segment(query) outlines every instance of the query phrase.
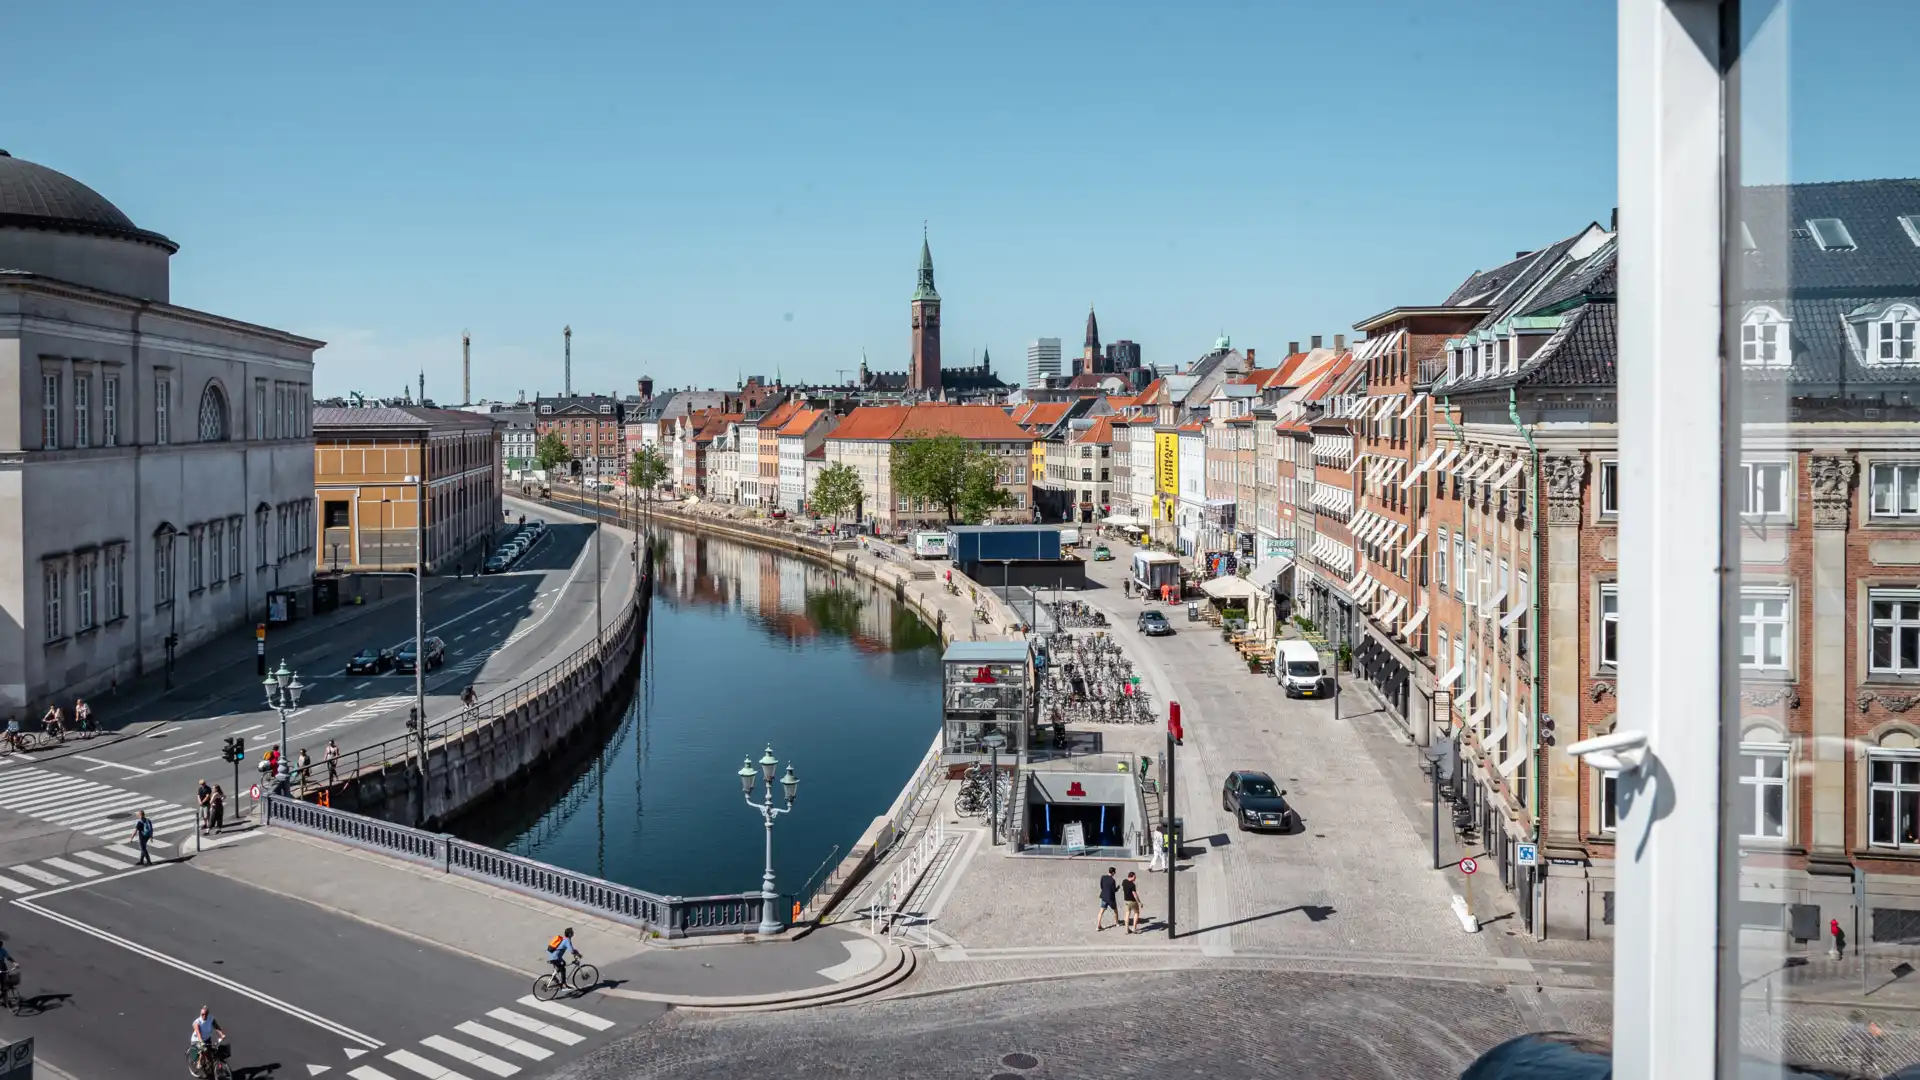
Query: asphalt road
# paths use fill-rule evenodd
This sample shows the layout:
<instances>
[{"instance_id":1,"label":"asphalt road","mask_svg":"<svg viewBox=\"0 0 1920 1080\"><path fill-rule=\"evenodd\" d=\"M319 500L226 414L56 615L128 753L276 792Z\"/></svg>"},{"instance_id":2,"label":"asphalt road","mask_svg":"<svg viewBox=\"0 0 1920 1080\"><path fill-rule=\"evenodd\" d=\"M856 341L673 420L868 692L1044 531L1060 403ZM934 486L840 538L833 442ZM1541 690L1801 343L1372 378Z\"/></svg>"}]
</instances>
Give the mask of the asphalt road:
<instances>
[{"instance_id":1,"label":"asphalt road","mask_svg":"<svg viewBox=\"0 0 1920 1080\"><path fill-rule=\"evenodd\" d=\"M550 523L548 534L511 572L446 585L428 594L424 607L425 631L446 641L447 660L426 677L428 721L459 711L458 694L471 684L482 698L520 682L589 642L595 631L593 529L545 506L513 506ZM254 781L253 767L279 736L279 716L268 708L250 667L234 679L231 690L208 704L203 718L183 720L153 730L135 723L120 737L94 739L31 755L31 766L182 804L191 803L194 784L200 779L232 785L233 768L218 758L226 736L244 737L250 755L239 776L242 789ZM292 749L307 748L317 768L327 739L336 739L344 752L403 734L413 703L413 675L347 676L345 666L354 653L365 647L395 648L413 640L413 606L402 602L364 615L339 636L319 635L302 640L285 656L269 647L270 663L286 661L309 687L289 725ZM630 539L616 530L601 532L602 610L610 611L628 596L634 572Z\"/></svg>"},{"instance_id":2,"label":"asphalt road","mask_svg":"<svg viewBox=\"0 0 1920 1080\"><path fill-rule=\"evenodd\" d=\"M562 1016L525 1004L542 942L530 942L516 972L195 869L183 861L108 877L74 888L16 900L5 908L8 947L22 964L28 1005L16 1015L0 1014L0 1034L10 1039L34 1035L39 1058L75 1077L154 1077L183 1067L191 1019L207 1004L232 1041L238 1077L344 1075L366 1080L427 1076L544 1075L662 1015L664 1007L592 995L561 1003L577 1015Z\"/></svg>"}]
</instances>

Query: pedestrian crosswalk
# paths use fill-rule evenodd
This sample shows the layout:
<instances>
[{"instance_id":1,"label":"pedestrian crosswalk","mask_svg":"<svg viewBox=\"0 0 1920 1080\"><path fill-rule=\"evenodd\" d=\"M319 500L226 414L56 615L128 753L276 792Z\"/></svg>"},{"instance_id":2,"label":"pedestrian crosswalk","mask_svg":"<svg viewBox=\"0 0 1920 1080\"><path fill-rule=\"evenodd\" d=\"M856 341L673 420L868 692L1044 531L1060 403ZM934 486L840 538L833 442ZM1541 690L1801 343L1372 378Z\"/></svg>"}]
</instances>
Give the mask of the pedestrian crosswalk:
<instances>
[{"instance_id":1,"label":"pedestrian crosswalk","mask_svg":"<svg viewBox=\"0 0 1920 1080\"><path fill-rule=\"evenodd\" d=\"M571 1048L615 1027L613 1022L572 1005L522 996L510 1007L493 1008L481 1018L459 1022L449 1034L435 1034L420 1040L416 1047L392 1049L381 1062L357 1066L346 1073L355 1080L406 1080L415 1076L434 1080L476 1080L481 1076L510 1077L554 1056L558 1048Z\"/></svg>"},{"instance_id":2,"label":"pedestrian crosswalk","mask_svg":"<svg viewBox=\"0 0 1920 1080\"><path fill-rule=\"evenodd\" d=\"M184 838L175 834L192 833L197 815L194 807L31 765L17 764L0 771L0 808L102 839L130 839L136 812L144 810L153 824L153 850L166 850ZM85 866L69 871L70 876L84 877Z\"/></svg>"},{"instance_id":3,"label":"pedestrian crosswalk","mask_svg":"<svg viewBox=\"0 0 1920 1080\"><path fill-rule=\"evenodd\" d=\"M138 863L138 848L129 843L102 848L68 852L59 857L51 857L0 868L0 892L7 897L22 896L104 877L113 873L133 869Z\"/></svg>"}]
</instances>

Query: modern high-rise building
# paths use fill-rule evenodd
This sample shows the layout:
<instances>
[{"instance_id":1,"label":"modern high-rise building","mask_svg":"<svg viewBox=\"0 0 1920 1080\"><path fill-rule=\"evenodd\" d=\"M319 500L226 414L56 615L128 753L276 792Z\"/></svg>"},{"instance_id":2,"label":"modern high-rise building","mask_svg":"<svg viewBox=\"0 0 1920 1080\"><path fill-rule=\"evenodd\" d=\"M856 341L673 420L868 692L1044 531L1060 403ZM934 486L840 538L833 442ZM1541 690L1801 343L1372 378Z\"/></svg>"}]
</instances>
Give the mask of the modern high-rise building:
<instances>
[{"instance_id":1,"label":"modern high-rise building","mask_svg":"<svg viewBox=\"0 0 1920 1080\"><path fill-rule=\"evenodd\" d=\"M1040 338L1029 344L1027 352L1027 386L1031 388L1045 387L1048 376L1061 375L1061 340L1057 338Z\"/></svg>"},{"instance_id":2,"label":"modern high-rise building","mask_svg":"<svg viewBox=\"0 0 1920 1080\"><path fill-rule=\"evenodd\" d=\"M1106 372L1125 372L1141 367L1142 352L1139 344L1126 339L1122 339L1109 343L1105 346L1106 358Z\"/></svg>"}]
</instances>

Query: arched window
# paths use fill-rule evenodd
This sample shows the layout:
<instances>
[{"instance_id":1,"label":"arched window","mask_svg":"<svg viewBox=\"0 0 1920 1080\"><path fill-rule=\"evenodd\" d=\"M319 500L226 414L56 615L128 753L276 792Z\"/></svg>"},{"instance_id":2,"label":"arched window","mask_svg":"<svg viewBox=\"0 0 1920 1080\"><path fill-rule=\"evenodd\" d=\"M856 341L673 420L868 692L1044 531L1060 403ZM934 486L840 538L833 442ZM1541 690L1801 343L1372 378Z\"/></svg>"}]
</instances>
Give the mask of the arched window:
<instances>
[{"instance_id":1,"label":"arched window","mask_svg":"<svg viewBox=\"0 0 1920 1080\"><path fill-rule=\"evenodd\" d=\"M1758 367L1788 367L1791 362L1789 331L1790 323L1774 308L1756 305L1743 316L1741 328L1741 359L1743 366Z\"/></svg>"},{"instance_id":2,"label":"arched window","mask_svg":"<svg viewBox=\"0 0 1920 1080\"><path fill-rule=\"evenodd\" d=\"M226 439L228 430L227 422L228 414L226 399L216 383L210 382L204 390L200 400L198 412L198 432L200 441L221 441Z\"/></svg>"},{"instance_id":3,"label":"arched window","mask_svg":"<svg viewBox=\"0 0 1920 1080\"><path fill-rule=\"evenodd\" d=\"M1910 364L1916 362L1916 336L1920 334L1920 312L1908 304L1894 304L1874 322L1872 357L1878 364Z\"/></svg>"}]
</instances>

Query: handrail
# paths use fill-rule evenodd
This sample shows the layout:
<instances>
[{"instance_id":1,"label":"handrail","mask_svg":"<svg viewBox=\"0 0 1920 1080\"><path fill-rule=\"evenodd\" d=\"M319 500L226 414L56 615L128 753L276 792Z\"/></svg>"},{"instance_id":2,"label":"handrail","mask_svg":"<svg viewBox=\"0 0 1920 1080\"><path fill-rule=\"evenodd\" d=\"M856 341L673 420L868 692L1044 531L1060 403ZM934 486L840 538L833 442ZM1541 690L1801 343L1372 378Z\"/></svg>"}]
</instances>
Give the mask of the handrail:
<instances>
[{"instance_id":1,"label":"handrail","mask_svg":"<svg viewBox=\"0 0 1920 1080\"><path fill-rule=\"evenodd\" d=\"M268 795L263 801L263 826L286 828L439 869L445 873L470 878L673 938L708 934L749 932L760 924L763 904L760 892L687 897L657 894L462 840L284 796Z\"/></svg>"}]
</instances>

